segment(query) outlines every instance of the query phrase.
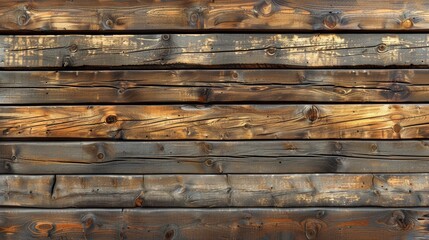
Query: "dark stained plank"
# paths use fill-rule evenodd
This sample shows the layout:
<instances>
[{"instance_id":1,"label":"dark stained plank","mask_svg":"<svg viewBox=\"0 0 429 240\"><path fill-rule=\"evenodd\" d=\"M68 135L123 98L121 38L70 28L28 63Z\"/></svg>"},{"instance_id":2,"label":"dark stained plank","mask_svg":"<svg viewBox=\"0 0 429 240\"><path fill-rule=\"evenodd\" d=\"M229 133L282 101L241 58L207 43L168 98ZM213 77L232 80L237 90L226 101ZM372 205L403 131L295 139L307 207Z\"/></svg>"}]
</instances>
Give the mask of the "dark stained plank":
<instances>
[{"instance_id":1,"label":"dark stained plank","mask_svg":"<svg viewBox=\"0 0 429 240\"><path fill-rule=\"evenodd\" d=\"M201 175L187 175L0 175L0 186L2 190L2 195L7 197L0 198L0 206L11 206L53 208L80 207L228 207L310 207L314 206L351 207L373 206L384 207L429 207L429 174L293 174L247 175L243 174Z\"/></svg>"},{"instance_id":2,"label":"dark stained plank","mask_svg":"<svg viewBox=\"0 0 429 240\"><path fill-rule=\"evenodd\" d=\"M306 67L310 68L327 67L335 67L396 66L405 67L414 66L427 67L429 62L428 51L428 34L420 34L183 34L111 35L6 35L0 36L0 68L21 68L25 69L29 67L42 68L95 67L107 68L118 67L160 68L183 67L199 67L203 68L224 67L247 67L251 68L268 67Z\"/></svg>"},{"instance_id":3,"label":"dark stained plank","mask_svg":"<svg viewBox=\"0 0 429 240\"><path fill-rule=\"evenodd\" d=\"M429 233L427 229L429 209L425 208L400 209L394 208L309 208L293 209L251 208L229 209L163 209L33 209L1 208L0 213L0 237L5 240L28 239L126 239L131 240L150 239L173 239L178 240L191 239L267 239L271 240L285 239L308 240L316 239L327 240L335 239L360 240L387 239L391 240L414 239L426 239Z\"/></svg>"},{"instance_id":4,"label":"dark stained plank","mask_svg":"<svg viewBox=\"0 0 429 240\"><path fill-rule=\"evenodd\" d=\"M397 70L388 69L380 70L269 70L187 70L107 71L6 71L0 72L0 104L61 104L84 103L145 103L182 102L203 103L238 102L367 102L429 102L429 84L427 80L429 76L429 71L425 69Z\"/></svg>"},{"instance_id":5,"label":"dark stained plank","mask_svg":"<svg viewBox=\"0 0 429 240\"><path fill-rule=\"evenodd\" d=\"M0 173L28 174L175 174L192 173L196 174L213 173L362 173L378 172L393 173L404 173L408 172L419 173L429 172L429 141L320 141L173 141L149 142L0 142Z\"/></svg>"},{"instance_id":6,"label":"dark stained plank","mask_svg":"<svg viewBox=\"0 0 429 240\"><path fill-rule=\"evenodd\" d=\"M429 112L429 104L404 104L400 105L382 104L370 104L364 105L348 104L346 105L213 105L209 106L193 105L148 105L144 106L132 105L108 106L62 106L0 107L0 138L5 139L39 138L86 139L121 139L136 140L140 139L153 140L191 139L216 140L273 139L408 139L428 138L429 134L428 116Z\"/></svg>"},{"instance_id":7,"label":"dark stained plank","mask_svg":"<svg viewBox=\"0 0 429 240\"><path fill-rule=\"evenodd\" d=\"M316 2L311 0L273 1L239 0L230 1L226 0L186 0L159 1L151 0L144 1L130 0L98 0L86 1L82 0L64 1L57 0L45 1L9 1L3 0L0 4L0 30L33 30L37 31L88 30L93 31L120 30L131 30L210 29L291 30L425 30L429 29L429 4L423 0L406 1L394 0L364 1L342 1L320 0Z\"/></svg>"}]
</instances>

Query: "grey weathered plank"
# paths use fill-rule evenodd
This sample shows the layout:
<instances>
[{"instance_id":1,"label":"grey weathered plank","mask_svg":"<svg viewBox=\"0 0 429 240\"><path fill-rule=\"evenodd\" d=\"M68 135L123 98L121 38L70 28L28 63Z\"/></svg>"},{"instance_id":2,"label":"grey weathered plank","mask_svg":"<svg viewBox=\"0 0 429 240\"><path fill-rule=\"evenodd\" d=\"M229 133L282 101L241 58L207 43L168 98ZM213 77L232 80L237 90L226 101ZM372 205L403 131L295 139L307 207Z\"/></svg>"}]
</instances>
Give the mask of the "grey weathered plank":
<instances>
[{"instance_id":1,"label":"grey weathered plank","mask_svg":"<svg viewBox=\"0 0 429 240\"><path fill-rule=\"evenodd\" d=\"M87 139L124 139L169 140L176 139L225 140L264 139L381 139L408 139L427 138L429 134L428 116L429 112L429 104L408 104L394 105L390 104L342 105L214 105L210 106L190 105L149 105L141 106L135 105L105 106L44 106L22 107L0 107L0 138L5 139L40 138Z\"/></svg>"},{"instance_id":2,"label":"grey weathered plank","mask_svg":"<svg viewBox=\"0 0 429 240\"><path fill-rule=\"evenodd\" d=\"M316 2L311 0L273 1L239 0L230 1L226 0L192 0L186 1L174 0L170 1L100 0L85 1L81 0L67 1L54 0L48 1L4 1L0 2L0 30L33 30L38 31L87 30L91 31L122 30L128 30L213 29L219 29L284 30L400 30L429 29L428 14L429 7L427 2L423 0L406 1L394 0L364 1L340 1L320 0Z\"/></svg>"},{"instance_id":3,"label":"grey weathered plank","mask_svg":"<svg viewBox=\"0 0 429 240\"><path fill-rule=\"evenodd\" d=\"M198 174L209 173L363 173L390 172L394 173L409 172L419 173L429 172L429 141L321 141L313 140L311 141L173 141L151 142L84 142L80 141L66 142L0 142L0 173L27 174L162 174L196 173Z\"/></svg>"},{"instance_id":4,"label":"grey weathered plank","mask_svg":"<svg viewBox=\"0 0 429 240\"><path fill-rule=\"evenodd\" d=\"M394 207L424 207L429 206L429 174L278 174L262 175L229 174L225 175L42 175L0 175L0 187L3 198L0 198L0 206L11 206L53 208L78 207L309 207L313 206L354 207L371 206Z\"/></svg>"},{"instance_id":5,"label":"grey weathered plank","mask_svg":"<svg viewBox=\"0 0 429 240\"><path fill-rule=\"evenodd\" d=\"M0 68L52 67L56 68L71 67L146 67L150 68L181 67L266 67L330 67L399 66L403 67L416 66L428 66L429 60L427 48L428 44L428 34L419 34L173 34L119 35L8 35L0 36Z\"/></svg>"},{"instance_id":6,"label":"grey weathered plank","mask_svg":"<svg viewBox=\"0 0 429 240\"><path fill-rule=\"evenodd\" d=\"M396 69L372 70L277 70L273 69L247 70L187 70L107 71L7 71L0 72L0 86L1 104L61 104L84 103L145 103L182 102L205 103L236 102L356 102L429 102L429 85L427 81L429 75L429 71L425 69L416 69L400 70Z\"/></svg>"},{"instance_id":7,"label":"grey weathered plank","mask_svg":"<svg viewBox=\"0 0 429 240\"><path fill-rule=\"evenodd\" d=\"M289 209L256 208L226 209L96 209L33 209L1 208L0 213L1 224L0 229L0 237L5 240L28 239L130 239L267 239L287 239L308 240L314 239L329 240L334 239L357 240L390 239L394 240L409 239L426 239L429 233L427 229L429 209L425 208L398 209L394 208L311 208Z\"/></svg>"}]
</instances>

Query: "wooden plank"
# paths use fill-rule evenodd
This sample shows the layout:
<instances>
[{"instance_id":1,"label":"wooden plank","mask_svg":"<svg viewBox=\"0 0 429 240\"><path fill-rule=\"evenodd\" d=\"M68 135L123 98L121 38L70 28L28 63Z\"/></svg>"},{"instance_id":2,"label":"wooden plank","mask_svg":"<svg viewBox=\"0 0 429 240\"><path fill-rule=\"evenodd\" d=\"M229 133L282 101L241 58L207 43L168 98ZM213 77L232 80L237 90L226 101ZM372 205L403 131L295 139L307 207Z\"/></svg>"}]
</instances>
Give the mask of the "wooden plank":
<instances>
[{"instance_id":1,"label":"wooden plank","mask_svg":"<svg viewBox=\"0 0 429 240\"><path fill-rule=\"evenodd\" d=\"M388 69L382 70L271 70L262 69L260 70L194 70L102 71L6 71L0 72L0 104L53 104L98 103L161 103L190 102L195 103L252 102L425 102L429 101L429 85L427 81L429 75L429 71L425 69L393 70Z\"/></svg>"},{"instance_id":2,"label":"wooden plank","mask_svg":"<svg viewBox=\"0 0 429 240\"><path fill-rule=\"evenodd\" d=\"M384 207L429 207L429 174L288 174L252 175L239 174L217 175L186 175L30 175L0 175L1 194L5 197L0 198L0 206L13 206L51 208L80 207L310 207L314 206L351 207L373 206Z\"/></svg>"},{"instance_id":3,"label":"wooden plank","mask_svg":"<svg viewBox=\"0 0 429 240\"><path fill-rule=\"evenodd\" d=\"M423 30L429 29L428 15L429 7L427 2L423 0L408 1L392 0L366 1L342 1L334 2L326 0L316 2L309 0L275 1L238 0L231 1L225 0L210 1L206 0L194 0L182 1L176 0L165 2L158 1L110 0L85 1L81 0L67 1L54 0L48 1L1 1L0 6L0 30L12 30L59 31L66 30L77 31L88 30L92 31L125 30L216 29L227 29L234 30L239 29L262 30L270 29L283 30Z\"/></svg>"},{"instance_id":4,"label":"wooden plank","mask_svg":"<svg viewBox=\"0 0 429 240\"><path fill-rule=\"evenodd\" d=\"M31 67L46 68L89 67L136 67L140 68L197 67L247 67L251 68L266 67L333 67L398 66L402 67L417 66L427 67L429 62L428 51L428 34L168 34L146 35L8 35L0 36L0 68L24 68Z\"/></svg>"},{"instance_id":5,"label":"wooden plank","mask_svg":"<svg viewBox=\"0 0 429 240\"><path fill-rule=\"evenodd\" d=\"M426 239L428 232L427 228L429 211L427 208L398 209L394 208L348 208L338 209L334 208L264 209L252 208L230 209L171 209L53 209L46 210L36 209L1 208L0 213L1 224L0 231L0 237L5 240L26 239L131 239L259 239L294 239L298 240L319 239L323 240L338 239L362 240L385 239L399 240L404 239Z\"/></svg>"},{"instance_id":6,"label":"wooden plank","mask_svg":"<svg viewBox=\"0 0 429 240\"><path fill-rule=\"evenodd\" d=\"M213 173L363 173L403 173L407 172L418 173L429 172L429 141L317 141L173 141L151 142L6 142L0 142L0 169L0 173L27 174L181 174L192 173L196 174Z\"/></svg>"},{"instance_id":7,"label":"wooden plank","mask_svg":"<svg viewBox=\"0 0 429 240\"><path fill-rule=\"evenodd\" d=\"M397 105L383 104L375 104L361 105L351 104L349 105L215 105L211 106L189 105L151 105L141 106L135 105L103 106L39 106L27 107L0 107L0 131L2 139L44 138L81 139L132 139L161 140L184 139L219 140L270 139L383 139L408 139L427 138L429 134L429 128L427 118L429 111L429 105L425 104L418 105L412 104Z\"/></svg>"}]
</instances>

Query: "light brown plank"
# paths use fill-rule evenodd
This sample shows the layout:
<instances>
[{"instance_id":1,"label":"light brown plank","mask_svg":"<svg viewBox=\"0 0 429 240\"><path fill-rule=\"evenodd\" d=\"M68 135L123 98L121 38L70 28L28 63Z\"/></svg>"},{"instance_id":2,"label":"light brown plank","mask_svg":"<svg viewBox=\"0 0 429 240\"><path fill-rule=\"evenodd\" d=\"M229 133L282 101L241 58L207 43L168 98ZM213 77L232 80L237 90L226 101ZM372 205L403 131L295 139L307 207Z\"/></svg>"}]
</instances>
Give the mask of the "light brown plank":
<instances>
[{"instance_id":1,"label":"light brown plank","mask_svg":"<svg viewBox=\"0 0 429 240\"><path fill-rule=\"evenodd\" d=\"M429 101L429 86L427 82L429 71L425 69L393 70L387 69L381 70L266 70L187 70L107 71L6 71L0 72L0 104L45 104L100 103L160 103L167 102L172 103L179 102L205 103L258 102L425 102Z\"/></svg>"},{"instance_id":2,"label":"light brown plank","mask_svg":"<svg viewBox=\"0 0 429 240\"><path fill-rule=\"evenodd\" d=\"M338 209L334 208L266 209L245 208L239 209L115 209L69 209L57 210L2 208L0 212L1 225L0 230L0 237L5 240L28 239L93 239L97 240L114 239L180 239L274 239L287 239L308 240L314 239L329 240L334 239L357 240L390 239L394 240L409 239L426 239L428 232L427 227L429 211L427 208L400 209L390 208L348 208Z\"/></svg>"},{"instance_id":3,"label":"light brown plank","mask_svg":"<svg viewBox=\"0 0 429 240\"><path fill-rule=\"evenodd\" d=\"M67 1L54 0L48 1L4 1L0 3L0 30L71 31L91 30L89 31L126 30L215 29L288 30L413 30L427 30L429 25L428 20L428 13L429 7L426 1L422 0L407 1L393 0L365 1L334 1L324 0L315 2L310 0L272 1L238 0L231 1L223 0L210 1L206 0L172 1L165 2L161 1L111 0L102 0L85 1L81 0Z\"/></svg>"},{"instance_id":4,"label":"light brown plank","mask_svg":"<svg viewBox=\"0 0 429 240\"><path fill-rule=\"evenodd\" d=\"M429 128L427 118L429 111L429 105L423 104L419 105L411 104L396 105L382 104L359 105L351 104L349 105L215 105L211 106L189 105L155 105L139 106L135 105L107 106L50 106L18 107L0 107L0 133L2 139L37 138L52 138L75 139L79 138L94 139L130 139L162 140L185 139L224 140L262 139L380 139L406 139L427 138L429 134Z\"/></svg>"},{"instance_id":5,"label":"light brown plank","mask_svg":"<svg viewBox=\"0 0 429 240\"><path fill-rule=\"evenodd\" d=\"M38 176L18 175L0 175L0 182L3 198L0 198L0 206L13 206L51 208L82 207L310 207L314 206L351 207L373 206L384 207L429 207L429 174L288 174L257 175L229 174L227 175L53 175Z\"/></svg>"},{"instance_id":6,"label":"light brown plank","mask_svg":"<svg viewBox=\"0 0 429 240\"><path fill-rule=\"evenodd\" d=\"M68 142L0 142L0 173L27 174L173 174L192 173L196 174L213 173L363 173L403 173L407 172L420 173L429 172L429 141L316 141L311 141L173 141L151 142L82 142L78 141Z\"/></svg>"},{"instance_id":7,"label":"light brown plank","mask_svg":"<svg viewBox=\"0 0 429 240\"><path fill-rule=\"evenodd\" d=\"M428 34L168 34L146 35L8 35L0 36L0 68L50 68L87 67L132 67L145 68L198 67L204 68L221 67L247 67L251 68L268 67L306 67L310 68L327 67L355 67L376 66L380 67L393 66L407 67L414 66L427 67L429 62L428 51Z\"/></svg>"}]
</instances>

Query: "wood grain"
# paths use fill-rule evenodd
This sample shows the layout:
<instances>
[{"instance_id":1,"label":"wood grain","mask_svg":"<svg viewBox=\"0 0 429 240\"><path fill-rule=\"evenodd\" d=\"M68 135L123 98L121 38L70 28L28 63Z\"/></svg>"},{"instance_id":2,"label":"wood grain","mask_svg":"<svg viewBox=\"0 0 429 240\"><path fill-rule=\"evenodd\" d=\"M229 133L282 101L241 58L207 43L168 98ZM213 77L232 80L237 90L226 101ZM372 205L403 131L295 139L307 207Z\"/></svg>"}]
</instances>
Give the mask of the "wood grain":
<instances>
[{"instance_id":1,"label":"wood grain","mask_svg":"<svg viewBox=\"0 0 429 240\"><path fill-rule=\"evenodd\" d=\"M390 207L429 207L429 174L424 174L273 174L268 174L186 175L0 175L0 186L1 192L4 197L0 198L0 206L10 206L52 208L83 207L211 207L325 207L360 207L367 206Z\"/></svg>"},{"instance_id":2,"label":"wood grain","mask_svg":"<svg viewBox=\"0 0 429 240\"><path fill-rule=\"evenodd\" d=\"M5 69L12 68L26 69L30 67L35 68L54 68L58 69L74 67L88 67L111 68L115 67L156 68L199 67L203 68L226 67L232 68L237 67L257 68L276 67L305 67L309 68L332 67L363 67L367 66L388 67L407 67L414 66L427 67L429 62L428 51L428 34L420 34L158 34L136 35L6 35L0 36L0 67Z\"/></svg>"},{"instance_id":3,"label":"wood grain","mask_svg":"<svg viewBox=\"0 0 429 240\"><path fill-rule=\"evenodd\" d=\"M238 70L154 70L140 71L136 70L122 71L8 71L0 72L0 104L71 104L94 103L226 103L245 102L398 102L429 102L429 85L427 81L429 77L429 71L425 69L415 69L401 70L395 69L375 70L371 69L363 70L265 70Z\"/></svg>"},{"instance_id":4,"label":"wood grain","mask_svg":"<svg viewBox=\"0 0 429 240\"><path fill-rule=\"evenodd\" d=\"M149 105L143 106L131 105L109 106L44 106L22 107L0 107L0 133L2 139L44 138L81 139L119 139L136 140L140 139L153 140L191 139L208 140L280 139L410 139L427 138L429 134L428 118L429 110L429 105L423 104L419 105L413 104L394 105L388 104L370 104L364 105L348 104L346 105L214 105L210 106L192 105Z\"/></svg>"},{"instance_id":5,"label":"wood grain","mask_svg":"<svg viewBox=\"0 0 429 240\"><path fill-rule=\"evenodd\" d=\"M210 239L283 239L310 240L314 239L329 240L334 239L357 240L390 239L394 240L411 239L425 239L428 233L427 229L429 210L425 208L399 209L395 208L352 208L338 209L334 208L266 209L245 208L237 209L164 209L51 209L31 209L1 208L0 213L0 237L5 240L26 239L93 239L97 240L114 239Z\"/></svg>"},{"instance_id":6,"label":"wood grain","mask_svg":"<svg viewBox=\"0 0 429 240\"><path fill-rule=\"evenodd\" d=\"M81 0L67 1L54 0L48 1L15 1L1 1L0 6L0 29L17 31L21 30L42 31L66 31L153 30L168 30L172 29L201 30L211 29L228 30L321 30L425 30L429 29L428 3L423 0L406 1L394 0L364 1L334 1L324 0L315 2L310 0L272 1L240 0L229 1L225 0L210 1L206 0L192 0L184 1L174 0L166 2L161 1L111 0L101 0L85 1Z\"/></svg>"},{"instance_id":7,"label":"wood grain","mask_svg":"<svg viewBox=\"0 0 429 240\"><path fill-rule=\"evenodd\" d=\"M0 142L0 173L27 174L181 174L192 173L196 174L215 173L329 173L422 173L429 172L429 141L322 141L312 140L310 141L172 141L150 142L94 142L90 141L56 142Z\"/></svg>"}]
</instances>

